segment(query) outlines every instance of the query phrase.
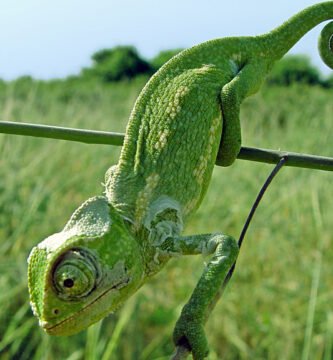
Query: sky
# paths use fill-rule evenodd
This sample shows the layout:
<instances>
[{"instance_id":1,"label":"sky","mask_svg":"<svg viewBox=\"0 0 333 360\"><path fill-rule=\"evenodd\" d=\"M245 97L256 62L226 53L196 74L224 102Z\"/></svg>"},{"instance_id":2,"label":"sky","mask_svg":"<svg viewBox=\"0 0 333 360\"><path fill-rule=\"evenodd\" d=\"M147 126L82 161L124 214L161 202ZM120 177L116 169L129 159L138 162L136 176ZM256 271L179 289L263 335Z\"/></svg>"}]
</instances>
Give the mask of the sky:
<instances>
[{"instance_id":1,"label":"sky","mask_svg":"<svg viewBox=\"0 0 333 360\"><path fill-rule=\"evenodd\" d=\"M24 75L29 75L41 79L58 78L79 73L80 69L91 64L90 57L96 51L118 45L134 45L142 56L148 59L153 57L161 50L177 48L186 48L207 40L226 36L257 35L271 30L305 7L315 4L318 1L304 0L293 1L289 0L269 1L234 0L230 1L218 0L166 0L162 1L156 0L59 0L55 1L45 0L0 0L0 78L8 80ZM331 73L329 69L322 64L317 52L317 37L322 27L320 25L309 33L292 49L291 53L307 54L313 59L313 63L325 74Z\"/></svg>"}]
</instances>

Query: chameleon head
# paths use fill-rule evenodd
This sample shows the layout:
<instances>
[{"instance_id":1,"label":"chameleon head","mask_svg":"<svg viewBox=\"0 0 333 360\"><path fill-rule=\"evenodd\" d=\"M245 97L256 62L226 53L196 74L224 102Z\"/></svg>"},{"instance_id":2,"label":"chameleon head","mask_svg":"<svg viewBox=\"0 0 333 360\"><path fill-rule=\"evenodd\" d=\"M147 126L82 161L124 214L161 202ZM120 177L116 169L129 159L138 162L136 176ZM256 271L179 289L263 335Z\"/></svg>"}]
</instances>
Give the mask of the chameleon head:
<instances>
[{"instance_id":1,"label":"chameleon head","mask_svg":"<svg viewBox=\"0 0 333 360\"><path fill-rule=\"evenodd\" d=\"M143 271L140 248L121 216L109 205L104 197L96 197L85 202L74 214L62 232L50 236L33 249L28 260L28 275L30 300L34 313L39 319L40 324L46 332L52 335L71 335L84 329L113 311L118 307L142 285Z\"/></svg>"}]
</instances>

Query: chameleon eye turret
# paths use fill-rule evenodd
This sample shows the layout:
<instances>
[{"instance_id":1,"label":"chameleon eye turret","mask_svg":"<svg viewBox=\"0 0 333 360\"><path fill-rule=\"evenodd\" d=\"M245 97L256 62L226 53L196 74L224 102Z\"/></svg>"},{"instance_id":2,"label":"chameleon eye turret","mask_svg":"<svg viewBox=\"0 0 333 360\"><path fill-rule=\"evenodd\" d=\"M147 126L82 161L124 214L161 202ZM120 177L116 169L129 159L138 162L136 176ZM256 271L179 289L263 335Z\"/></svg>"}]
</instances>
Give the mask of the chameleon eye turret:
<instances>
[{"instance_id":1,"label":"chameleon eye turret","mask_svg":"<svg viewBox=\"0 0 333 360\"><path fill-rule=\"evenodd\" d=\"M92 255L86 249L73 249L65 253L61 258L59 262L56 266L53 273L53 284L58 295L61 298L72 300L78 299L87 296L97 286L101 276L101 273L97 262Z\"/></svg>"}]
</instances>

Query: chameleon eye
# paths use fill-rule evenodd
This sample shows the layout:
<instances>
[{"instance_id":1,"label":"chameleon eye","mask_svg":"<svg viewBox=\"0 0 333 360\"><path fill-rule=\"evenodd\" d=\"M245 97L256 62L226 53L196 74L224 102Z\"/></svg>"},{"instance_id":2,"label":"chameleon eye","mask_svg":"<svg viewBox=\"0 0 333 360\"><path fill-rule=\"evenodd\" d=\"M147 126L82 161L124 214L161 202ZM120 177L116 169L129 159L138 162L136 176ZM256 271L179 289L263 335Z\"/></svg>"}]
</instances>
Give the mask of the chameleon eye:
<instances>
[{"instance_id":1,"label":"chameleon eye","mask_svg":"<svg viewBox=\"0 0 333 360\"><path fill-rule=\"evenodd\" d=\"M53 281L54 287L59 296L59 297L70 300L78 299L86 296L96 287L100 274L96 261L90 252L83 249L72 249L65 253L57 264L53 272Z\"/></svg>"}]
</instances>

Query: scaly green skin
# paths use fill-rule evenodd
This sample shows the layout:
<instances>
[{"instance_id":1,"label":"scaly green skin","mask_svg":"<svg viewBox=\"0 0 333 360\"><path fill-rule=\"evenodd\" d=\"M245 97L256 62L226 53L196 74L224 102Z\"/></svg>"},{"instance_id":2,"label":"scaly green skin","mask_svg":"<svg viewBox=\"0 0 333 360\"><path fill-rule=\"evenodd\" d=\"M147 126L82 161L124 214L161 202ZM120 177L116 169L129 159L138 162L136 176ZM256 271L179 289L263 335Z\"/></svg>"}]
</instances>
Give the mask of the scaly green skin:
<instances>
[{"instance_id":1,"label":"scaly green skin","mask_svg":"<svg viewBox=\"0 0 333 360\"><path fill-rule=\"evenodd\" d=\"M49 334L68 335L80 331L117 308L174 256L193 254L213 254L189 301L182 311L174 332L174 342L191 350L194 359L203 359L208 352L203 326L221 291L221 285L237 256L238 246L233 238L220 234L209 234L184 237L180 235L185 221L199 206L207 189L217 154L225 166L231 165L240 150L241 140L239 110L242 100L257 91L274 63L284 55L295 42L318 23L333 18L333 0L307 8L270 33L255 37L226 38L209 41L184 51L165 64L149 81L140 95L132 112L118 165L110 168L106 175L106 195L89 199L75 212L63 231L48 238L34 248L29 258L29 288L32 307L42 326ZM324 28L320 40L320 53L326 64L333 68L333 21Z\"/></svg>"}]
</instances>

